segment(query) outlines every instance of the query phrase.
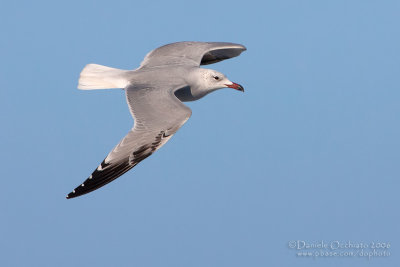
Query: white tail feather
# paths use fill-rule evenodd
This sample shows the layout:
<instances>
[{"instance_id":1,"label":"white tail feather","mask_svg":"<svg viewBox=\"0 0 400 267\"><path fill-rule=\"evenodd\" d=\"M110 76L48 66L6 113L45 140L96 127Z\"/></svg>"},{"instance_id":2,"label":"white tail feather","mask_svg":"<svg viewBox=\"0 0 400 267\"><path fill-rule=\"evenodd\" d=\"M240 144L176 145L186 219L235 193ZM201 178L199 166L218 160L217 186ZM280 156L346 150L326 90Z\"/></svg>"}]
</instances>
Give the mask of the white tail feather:
<instances>
[{"instance_id":1,"label":"white tail feather","mask_svg":"<svg viewBox=\"0 0 400 267\"><path fill-rule=\"evenodd\" d=\"M87 90L100 89L121 88L125 88L129 82L127 78L127 74L129 71L104 66L96 64L89 64L81 71L78 87L78 89Z\"/></svg>"}]
</instances>

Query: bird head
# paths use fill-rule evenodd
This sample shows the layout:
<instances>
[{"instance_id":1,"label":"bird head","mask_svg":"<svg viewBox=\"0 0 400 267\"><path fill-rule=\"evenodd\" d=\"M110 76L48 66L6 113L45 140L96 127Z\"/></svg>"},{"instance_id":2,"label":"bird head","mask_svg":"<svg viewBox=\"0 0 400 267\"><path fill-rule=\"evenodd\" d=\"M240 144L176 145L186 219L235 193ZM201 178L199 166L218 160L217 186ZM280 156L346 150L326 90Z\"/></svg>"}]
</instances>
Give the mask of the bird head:
<instances>
[{"instance_id":1,"label":"bird head","mask_svg":"<svg viewBox=\"0 0 400 267\"><path fill-rule=\"evenodd\" d=\"M232 88L239 91L244 92L244 88L239 84L235 83L231 81L223 74L217 71L209 69L199 69L200 71L199 88L200 86L203 90L212 91L223 88Z\"/></svg>"}]
</instances>

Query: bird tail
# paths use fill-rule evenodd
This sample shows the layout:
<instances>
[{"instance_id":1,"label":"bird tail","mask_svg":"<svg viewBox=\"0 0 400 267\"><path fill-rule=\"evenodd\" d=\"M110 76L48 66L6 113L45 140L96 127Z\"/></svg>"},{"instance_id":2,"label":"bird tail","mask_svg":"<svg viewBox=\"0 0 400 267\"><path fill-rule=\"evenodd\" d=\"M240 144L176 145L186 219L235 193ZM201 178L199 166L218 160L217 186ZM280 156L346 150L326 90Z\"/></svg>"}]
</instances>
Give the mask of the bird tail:
<instances>
[{"instance_id":1,"label":"bird tail","mask_svg":"<svg viewBox=\"0 0 400 267\"><path fill-rule=\"evenodd\" d=\"M84 68L80 74L78 89L87 90L100 89L121 88L125 88L129 82L127 78L127 75L130 71L113 68L100 65L96 64L87 64Z\"/></svg>"}]
</instances>

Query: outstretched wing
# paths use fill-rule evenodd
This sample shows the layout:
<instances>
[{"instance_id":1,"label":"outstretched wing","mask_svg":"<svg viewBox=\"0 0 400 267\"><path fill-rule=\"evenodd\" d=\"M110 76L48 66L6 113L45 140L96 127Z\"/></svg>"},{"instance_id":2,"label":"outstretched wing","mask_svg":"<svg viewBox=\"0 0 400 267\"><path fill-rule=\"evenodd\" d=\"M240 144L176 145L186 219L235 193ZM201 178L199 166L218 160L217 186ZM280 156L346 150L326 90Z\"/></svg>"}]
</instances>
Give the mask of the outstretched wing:
<instances>
[{"instance_id":1,"label":"outstretched wing","mask_svg":"<svg viewBox=\"0 0 400 267\"><path fill-rule=\"evenodd\" d=\"M191 110L175 97L174 90L160 90L156 88L146 87L136 87L132 86L125 89L128 104L135 121L134 127L107 156L104 160L84 182L67 195L67 198L73 198L88 193L97 189L116 179L153 153L168 141L177 130L188 120L191 115Z\"/></svg>"},{"instance_id":2,"label":"outstretched wing","mask_svg":"<svg viewBox=\"0 0 400 267\"><path fill-rule=\"evenodd\" d=\"M179 42L165 45L154 50L147 54L140 66L140 68L147 68L171 65L181 65L194 66L205 65L215 63L220 61L238 56L247 49L243 45L223 42Z\"/></svg>"}]
</instances>

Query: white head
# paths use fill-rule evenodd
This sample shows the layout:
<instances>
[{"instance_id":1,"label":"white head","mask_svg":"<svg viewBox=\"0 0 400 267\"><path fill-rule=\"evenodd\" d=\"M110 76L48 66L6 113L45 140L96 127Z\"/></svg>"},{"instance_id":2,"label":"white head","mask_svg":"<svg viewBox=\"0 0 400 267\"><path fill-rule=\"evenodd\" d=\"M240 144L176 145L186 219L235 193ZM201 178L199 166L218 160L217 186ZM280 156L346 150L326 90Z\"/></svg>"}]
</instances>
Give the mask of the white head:
<instances>
[{"instance_id":1,"label":"white head","mask_svg":"<svg viewBox=\"0 0 400 267\"><path fill-rule=\"evenodd\" d=\"M188 75L187 80L191 88L192 93L194 97L199 98L209 93L218 89L225 88L232 88L244 92L244 90L242 86L236 83L231 82L225 75L217 71L209 69L197 68Z\"/></svg>"},{"instance_id":2,"label":"white head","mask_svg":"<svg viewBox=\"0 0 400 267\"><path fill-rule=\"evenodd\" d=\"M214 90L228 87L231 88L244 92L244 91L243 87L238 84L232 82L223 74L217 71L209 69L200 69L202 68L198 69L200 73L199 74L201 78L202 84L204 87L210 90Z\"/></svg>"}]
</instances>

